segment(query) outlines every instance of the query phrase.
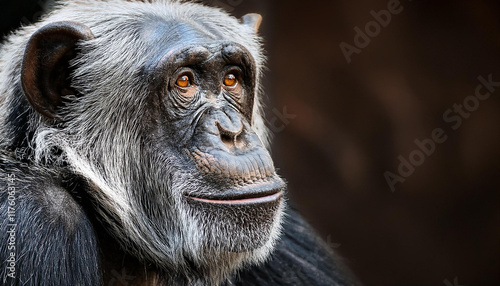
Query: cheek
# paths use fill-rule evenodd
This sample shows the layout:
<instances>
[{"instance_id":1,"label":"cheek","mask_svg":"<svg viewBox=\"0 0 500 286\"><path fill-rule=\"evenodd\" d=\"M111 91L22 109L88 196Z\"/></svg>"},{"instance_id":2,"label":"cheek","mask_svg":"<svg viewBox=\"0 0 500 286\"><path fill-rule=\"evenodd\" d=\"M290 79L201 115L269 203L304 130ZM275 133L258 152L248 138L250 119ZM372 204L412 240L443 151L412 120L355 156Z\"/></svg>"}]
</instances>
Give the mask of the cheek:
<instances>
[{"instance_id":1,"label":"cheek","mask_svg":"<svg viewBox=\"0 0 500 286\"><path fill-rule=\"evenodd\" d=\"M188 104L193 100L195 96L198 91L198 89L196 86L192 86L192 87L184 89L179 89L175 92L177 97L179 97L179 101L184 104Z\"/></svg>"},{"instance_id":2,"label":"cheek","mask_svg":"<svg viewBox=\"0 0 500 286\"><path fill-rule=\"evenodd\" d=\"M253 94L251 93L247 90L244 90L242 91L243 95L243 112L248 121L248 122L252 122L253 117L254 105L254 97L249 95Z\"/></svg>"},{"instance_id":3,"label":"cheek","mask_svg":"<svg viewBox=\"0 0 500 286\"><path fill-rule=\"evenodd\" d=\"M200 86L192 85L192 87L186 88L182 88L174 86L170 87L158 87L157 97L153 100L158 101L158 106L159 116L163 118L168 118L167 123L189 115L199 102L202 90Z\"/></svg>"}]
</instances>

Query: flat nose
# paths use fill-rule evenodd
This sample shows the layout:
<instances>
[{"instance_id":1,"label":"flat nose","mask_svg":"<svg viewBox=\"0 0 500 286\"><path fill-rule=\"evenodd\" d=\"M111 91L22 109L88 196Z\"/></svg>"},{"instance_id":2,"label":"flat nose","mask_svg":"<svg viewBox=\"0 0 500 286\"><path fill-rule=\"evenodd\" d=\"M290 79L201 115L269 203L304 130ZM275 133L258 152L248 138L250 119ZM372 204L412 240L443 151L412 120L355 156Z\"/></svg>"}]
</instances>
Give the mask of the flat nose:
<instances>
[{"instance_id":1,"label":"flat nose","mask_svg":"<svg viewBox=\"0 0 500 286\"><path fill-rule=\"evenodd\" d=\"M218 115L215 124L218 130L221 141L230 149L236 148L241 149L245 148L247 144L245 142L243 134L244 132L244 125L239 116L233 116L232 112L226 112Z\"/></svg>"},{"instance_id":2,"label":"flat nose","mask_svg":"<svg viewBox=\"0 0 500 286\"><path fill-rule=\"evenodd\" d=\"M224 126L218 121L215 122L215 123L218 130L221 141L230 149L232 149L236 148L241 149L245 148L246 145L244 141L242 136L240 136L243 132L243 124L240 124L240 128L236 129L237 128L229 128L225 126Z\"/></svg>"}]
</instances>

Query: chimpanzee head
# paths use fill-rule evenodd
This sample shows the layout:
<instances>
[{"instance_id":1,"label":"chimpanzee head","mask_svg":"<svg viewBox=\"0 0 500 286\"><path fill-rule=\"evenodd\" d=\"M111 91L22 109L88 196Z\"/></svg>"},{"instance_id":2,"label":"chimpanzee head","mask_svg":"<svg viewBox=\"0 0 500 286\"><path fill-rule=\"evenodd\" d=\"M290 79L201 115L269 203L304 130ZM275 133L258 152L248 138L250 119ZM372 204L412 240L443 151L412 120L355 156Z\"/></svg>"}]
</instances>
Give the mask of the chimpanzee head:
<instances>
[{"instance_id":1,"label":"chimpanzee head","mask_svg":"<svg viewBox=\"0 0 500 286\"><path fill-rule=\"evenodd\" d=\"M279 234L284 198L285 184L277 174L267 148L267 137L260 109L259 84L263 60L259 38L256 34L261 17L251 13L238 20L219 10L195 4L160 1L153 3L110 1L104 3L97 1L88 3L89 14L82 10L82 5L66 3L42 22L27 43L22 62L20 81L24 97L16 100L30 103L26 124L33 138L26 138L35 149L37 163L64 170L83 179L85 186L81 192L90 197L99 218L123 247L138 258L175 271L198 272L218 282L240 265L260 261L267 256ZM106 6L99 10L94 5Z\"/></svg>"}]
</instances>

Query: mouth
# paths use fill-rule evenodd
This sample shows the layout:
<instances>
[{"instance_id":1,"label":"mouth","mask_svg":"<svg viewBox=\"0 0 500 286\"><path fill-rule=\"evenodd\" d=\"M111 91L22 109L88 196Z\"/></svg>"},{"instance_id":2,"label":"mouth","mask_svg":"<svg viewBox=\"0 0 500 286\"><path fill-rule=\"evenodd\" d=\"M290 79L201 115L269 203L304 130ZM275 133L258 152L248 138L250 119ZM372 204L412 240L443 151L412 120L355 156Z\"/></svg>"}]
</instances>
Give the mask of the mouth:
<instances>
[{"instance_id":1,"label":"mouth","mask_svg":"<svg viewBox=\"0 0 500 286\"><path fill-rule=\"evenodd\" d=\"M221 194L208 196L193 194L185 196L190 200L215 205L243 205L260 204L274 202L280 200L284 195L285 183L280 179L269 182L253 184L242 188L227 190L222 192Z\"/></svg>"},{"instance_id":2,"label":"mouth","mask_svg":"<svg viewBox=\"0 0 500 286\"><path fill-rule=\"evenodd\" d=\"M207 199L189 196L188 198L197 201L205 203L215 204L232 205L239 205L258 204L272 202L282 198L283 197L283 193L284 192L280 191L279 192L271 195L261 197L241 199Z\"/></svg>"}]
</instances>

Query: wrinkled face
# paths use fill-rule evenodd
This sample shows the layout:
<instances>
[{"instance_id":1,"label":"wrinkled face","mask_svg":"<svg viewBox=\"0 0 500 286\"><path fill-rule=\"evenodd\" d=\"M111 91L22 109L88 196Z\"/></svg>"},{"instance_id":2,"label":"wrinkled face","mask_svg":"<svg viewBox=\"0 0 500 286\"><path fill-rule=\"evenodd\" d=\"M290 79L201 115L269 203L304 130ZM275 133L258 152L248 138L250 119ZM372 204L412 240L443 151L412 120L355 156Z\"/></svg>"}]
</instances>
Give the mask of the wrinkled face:
<instances>
[{"instance_id":1,"label":"wrinkled face","mask_svg":"<svg viewBox=\"0 0 500 286\"><path fill-rule=\"evenodd\" d=\"M146 79L147 91L137 97L141 100L140 108L128 102L126 109L141 109L140 122L140 152L139 161L128 159L125 165L132 171L129 195L131 208L129 214L120 216L126 226L118 226L114 234L127 236L125 244L132 245L138 255L169 267L187 258L202 272L226 271L239 265L243 262L259 261L269 253L279 234L284 201L285 183L276 173L271 157L255 129L256 116L261 116L255 110L257 82L257 67L251 53L243 46L227 39L207 35L183 24L175 25L161 23L157 25L148 24L142 36L147 43L145 57L140 59L144 64L138 72L138 77ZM133 127L112 127L123 129L133 129ZM114 150L119 153L133 152Z\"/></svg>"},{"instance_id":2,"label":"wrinkled face","mask_svg":"<svg viewBox=\"0 0 500 286\"><path fill-rule=\"evenodd\" d=\"M153 150L159 150L158 156L169 162L176 161L179 165L172 178L172 195L178 210L187 220L183 227L195 225L195 229L202 230L196 236L209 246L232 252L250 251L265 245L277 230L285 184L277 175L271 158L252 126L256 78L256 68L253 58L244 47L233 42L213 41L183 45L167 51L160 60L147 69L148 76L155 79L151 86L153 94L158 94L156 123L149 134ZM188 230L187 236L193 235L192 230ZM165 177L173 175L164 173Z\"/></svg>"},{"instance_id":3,"label":"wrinkled face","mask_svg":"<svg viewBox=\"0 0 500 286\"><path fill-rule=\"evenodd\" d=\"M62 151L67 168L87 180L89 187L85 189L92 199L101 220L124 248L140 259L177 272L195 267L198 273L209 273L209 277L223 277L243 263L262 260L270 251L279 234L284 198L285 184L276 173L271 157L259 137L257 122L263 122L256 110L257 68L253 55L242 45L212 28L203 27L178 21L165 21L154 18L129 24L127 29L112 28L94 35L91 28L76 22L55 22L40 29L30 38L23 61L22 83L27 99L35 110L57 128L50 128L50 136L39 135L37 148ZM234 31L239 31L241 24L227 20Z\"/></svg>"}]
</instances>

